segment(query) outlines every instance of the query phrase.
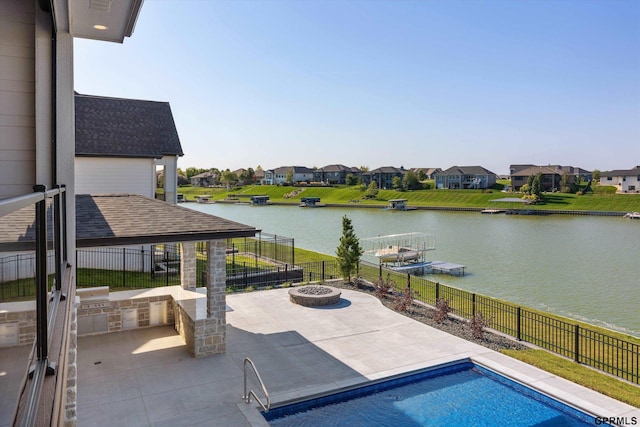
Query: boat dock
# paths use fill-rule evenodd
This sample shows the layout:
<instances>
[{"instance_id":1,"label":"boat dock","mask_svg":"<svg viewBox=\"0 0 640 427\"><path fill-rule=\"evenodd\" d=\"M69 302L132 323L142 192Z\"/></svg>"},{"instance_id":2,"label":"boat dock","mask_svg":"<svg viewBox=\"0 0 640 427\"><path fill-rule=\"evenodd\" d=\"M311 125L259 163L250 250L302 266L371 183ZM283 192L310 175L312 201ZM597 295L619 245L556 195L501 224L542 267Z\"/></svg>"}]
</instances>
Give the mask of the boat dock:
<instances>
[{"instance_id":1,"label":"boat dock","mask_svg":"<svg viewBox=\"0 0 640 427\"><path fill-rule=\"evenodd\" d=\"M421 262L389 267L392 270L397 272L417 275L430 274L446 274L458 276L463 276L464 274L465 265L458 264L440 261L433 261L429 262Z\"/></svg>"},{"instance_id":2,"label":"boat dock","mask_svg":"<svg viewBox=\"0 0 640 427\"><path fill-rule=\"evenodd\" d=\"M452 263L440 261L433 261L427 266L425 272L428 273L441 273L459 276L464 275L465 266L463 265Z\"/></svg>"}]
</instances>

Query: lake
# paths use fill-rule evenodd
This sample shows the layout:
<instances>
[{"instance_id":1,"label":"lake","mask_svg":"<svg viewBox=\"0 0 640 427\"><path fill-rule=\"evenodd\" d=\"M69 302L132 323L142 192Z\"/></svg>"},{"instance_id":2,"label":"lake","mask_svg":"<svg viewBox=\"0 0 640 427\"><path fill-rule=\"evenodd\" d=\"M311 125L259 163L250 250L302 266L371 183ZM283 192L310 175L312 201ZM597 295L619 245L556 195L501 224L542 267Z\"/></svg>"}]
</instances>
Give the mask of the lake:
<instances>
[{"instance_id":1,"label":"lake","mask_svg":"<svg viewBox=\"0 0 640 427\"><path fill-rule=\"evenodd\" d=\"M352 221L356 234L360 239L382 235L413 232L424 232L436 236L436 250L427 252L427 259L466 265L465 276L429 275L429 279L460 288L606 327L640 337L640 222L616 217L549 215L551 216L483 215L477 212L426 211L422 210L400 212L362 208L300 208L296 206L274 206L256 207L248 205L188 203L183 206L253 226L265 232L294 238L296 247L334 255L342 232L342 216L347 215Z\"/></svg>"}]
</instances>

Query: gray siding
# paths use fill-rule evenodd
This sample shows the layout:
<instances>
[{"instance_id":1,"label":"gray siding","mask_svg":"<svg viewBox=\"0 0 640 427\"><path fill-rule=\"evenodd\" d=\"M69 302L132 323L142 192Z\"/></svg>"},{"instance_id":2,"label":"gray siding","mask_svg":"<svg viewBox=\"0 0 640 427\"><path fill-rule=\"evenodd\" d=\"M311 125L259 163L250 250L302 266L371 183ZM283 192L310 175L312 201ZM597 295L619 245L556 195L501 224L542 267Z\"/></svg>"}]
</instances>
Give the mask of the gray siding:
<instances>
[{"instance_id":1,"label":"gray siding","mask_svg":"<svg viewBox=\"0 0 640 427\"><path fill-rule=\"evenodd\" d=\"M35 1L3 0L0 3L0 199L32 192L35 181L36 160L35 123Z\"/></svg>"}]
</instances>

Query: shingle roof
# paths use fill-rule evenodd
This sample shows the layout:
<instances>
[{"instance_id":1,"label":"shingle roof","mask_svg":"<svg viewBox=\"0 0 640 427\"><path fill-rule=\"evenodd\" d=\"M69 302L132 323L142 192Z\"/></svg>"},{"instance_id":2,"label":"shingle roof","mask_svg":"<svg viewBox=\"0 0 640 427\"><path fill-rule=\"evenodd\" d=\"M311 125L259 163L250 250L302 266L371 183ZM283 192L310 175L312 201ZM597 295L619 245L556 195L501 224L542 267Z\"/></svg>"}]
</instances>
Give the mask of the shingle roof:
<instances>
[{"instance_id":1,"label":"shingle roof","mask_svg":"<svg viewBox=\"0 0 640 427\"><path fill-rule=\"evenodd\" d=\"M307 167L301 166L282 166L272 170L276 174L285 174L292 170L293 173L302 174L307 174L312 173L315 171L314 170Z\"/></svg>"},{"instance_id":2,"label":"shingle roof","mask_svg":"<svg viewBox=\"0 0 640 427\"><path fill-rule=\"evenodd\" d=\"M113 246L123 245L196 241L252 236L258 231L253 227L190 209L137 195L118 194L120 195L76 195L76 239L78 247ZM34 208L29 206L6 216L0 222L0 249L13 250L23 250L32 248L35 240Z\"/></svg>"},{"instance_id":3,"label":"shingle roof","mask_svg":"<svg viewBox=\"0 0 640 427\"><path fill-rule=\"evenodd\" d=\"M353 167L348 167L344 165L340 164L333 164L322 167L318 170L326 173L333 172L344 172L342 171L354 173L355 172L360 172L359 168Z\"/></svg>"},{"instance_id":4,"label":"shingle roof","mask_svg":"<svg viewBox=\"0 0 640 427\"><path fill-rule=\"evenodd\" d=\"M497 175L492 172L481 166L453 166L444 171L444 175L452 175L456 174L465 175Z\"/></svg>"},{"instance_id":5,"label":"shingle roof","mask_svg":"<svg viewBox=\"0 0 640 427\"><path fill-rule=\"evenodd\" d=\"M640 175L640 166L637 166L633 168L628 170L615 170L603 172L602 171L601 176L608 177L627 176L631 176Z\"/></svg>"},{"instance_id":6,"label":"shingle roof","mask_svg":"<svg viewBox=\"0 0 640 427\"><path fill-rule=\"evenodd\" d=\"M391 166L382 166L370 171L371 174L383 173L388 174L401 174L405 172L405 170L404 169Z\"/></svg>"},{"instance_id":7,"label":"shingle roof","mask_svg":"<svg viewBox=\"0 0 640 427\"><path fill-rule=\"evenodd\" d=\"M76 156L160 158L165 155L183 155L178 135L169 103L162 102L84 95L75 93Z\"/></svg>"}]
</instances>

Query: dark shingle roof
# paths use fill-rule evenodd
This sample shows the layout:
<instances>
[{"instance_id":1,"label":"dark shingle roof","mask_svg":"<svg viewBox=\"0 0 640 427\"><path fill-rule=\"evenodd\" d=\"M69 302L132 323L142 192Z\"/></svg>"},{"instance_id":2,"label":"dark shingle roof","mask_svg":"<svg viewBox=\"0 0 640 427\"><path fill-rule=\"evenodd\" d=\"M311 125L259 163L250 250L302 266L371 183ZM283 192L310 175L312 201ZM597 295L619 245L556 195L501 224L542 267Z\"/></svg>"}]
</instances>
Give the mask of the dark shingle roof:
<instances>
[{"instance_id":1,"label":"dark shingle roof","mask_svg":"<svg viewBox=\"0 0 640 427\"><path fill-rule=\"evenodd\" d=\"M166 243L175 242L198 241L252 236L258 231L253 227L183 207L171 205L164 202L137 195L76 195L76 239L78 247L113 246L136 244ZM29 206L6 216L0 222L0 249L13 250L24 250L32 248L35 240L34 208Z\"/></svg>"},{"instance_id":2,"label":"dark shingle roof","mask_svg":"<svg viewBox=\"0 0 640 427\"><path fill-rule=\"evenodd\" d=\"M640 177L640 166L637 166L633 168L628 170L615 170L603 172L602 171L601 176L607 177L628 176L634 176L639 175Z\"/></svg>"},{"instance_id":3,"label":"dark shingle roof","mask_svg":"<svg viewBox=\"0 0 640 427\"><path fill-rule=\"evenodd\" d=\"M444 175L457 175L455 174L464 175L497 175L492 172L481 166L453 166L444 171Z\"/></svg>"},{"instance_id":4,"label":"dark shingle roof","mask_svg":"<svg viewBox=\"0 0 640 427\"><path fill-rule=\"evenodd\" d=\"M178 135L169 103L129 99L102 97L89 95L75 94L76 156L159 158L165 155L183 155Z\"/></svg>"}]
</instances>

